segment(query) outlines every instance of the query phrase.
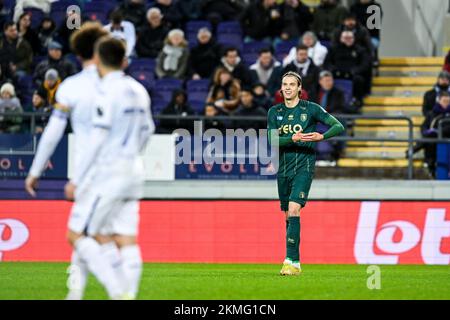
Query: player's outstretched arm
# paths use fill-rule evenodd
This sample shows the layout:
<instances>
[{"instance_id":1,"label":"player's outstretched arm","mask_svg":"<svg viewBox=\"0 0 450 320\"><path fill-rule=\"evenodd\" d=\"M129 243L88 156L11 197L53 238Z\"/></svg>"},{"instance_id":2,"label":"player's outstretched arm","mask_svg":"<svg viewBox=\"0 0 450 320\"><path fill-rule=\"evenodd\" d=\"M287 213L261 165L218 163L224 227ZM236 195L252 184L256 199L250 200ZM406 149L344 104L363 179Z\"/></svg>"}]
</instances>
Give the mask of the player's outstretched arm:
<instances>
[{"instance_id":1,"label":"player's outstretched arm","mask_svg":"<svg viewBox=\"0 0 450 320\"><path fill-rule=\"evenodd\" d=\"M39 143L37 151L32 164L31 168L25 181L25 189L31 196L36 197L36 193L35 189L37 188L38 180L42 174L48 161L55 150L59 142L63 136L67 125L67 117L63 116L56 112L54 112L50 118L49 122L44 131Z\"/></svg>"},{"instance_id":2,"label":"player's outstretched arm","mask_svg":"<svg viewBox=\"0 0 450 320\"><path fill-rule=\"evenodd\" d=\"M340 134L345 131L345 128L342 123L333 116L329 114L328 113L328 117L325 119L324 123L331 127L323 134L324 140L329 139Z\"/></svg>"}]
</instances>

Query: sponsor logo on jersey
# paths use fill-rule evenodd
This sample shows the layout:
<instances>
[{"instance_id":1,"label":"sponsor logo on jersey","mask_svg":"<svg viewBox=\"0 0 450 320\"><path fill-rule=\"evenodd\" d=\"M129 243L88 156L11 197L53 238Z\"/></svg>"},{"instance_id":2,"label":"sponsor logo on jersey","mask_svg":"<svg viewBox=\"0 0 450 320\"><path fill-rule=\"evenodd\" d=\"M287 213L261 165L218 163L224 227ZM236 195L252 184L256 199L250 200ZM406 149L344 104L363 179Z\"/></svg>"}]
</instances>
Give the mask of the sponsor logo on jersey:
<instances>
[{"instance_id":1,"label":"sponsor logo on jersey","mask_svg":"<svg viewBox=\"0 0 450 320\"><path fill-rule=\"evenodd\" d=\"M97 112L98 116L101 116L99 117L103 116L103 111L102 107L97 107Z\"/></svg>"},{"instance_id":2,"label":"sponsor logo on jersey","mask_svg":"<svg viewBox=\"0 0 450 320\"><path fill-rule=\"evenodd\" d=\"M281 116L277 116L277 120L280 121L284 118Z\"/></svg>"},{"instance_id":3,"label":"sponsor logo on jersey","mask_svg":"<svg viewBox=\"0 0 450 320\"><path fill-rule=\"evenodd\" d=\"M302 122L305 122L307 119L307 114L301 114L300 118Z\"/></svg>"},{"instance_id":4,"label":"sponsor logo on jersey","mask_svg":"<svg viewBox=\"0 0 450 320\"><path fill-rule=\"evenodd\" d=\"M294 125L285 125L281 127L278 129L280 134L292 134L297 133L303 131L303 129L301 125L300 124L296 124Z\"/></svg>"},{"instance_id":5,"label":"sponsor logo on jersey","mask_svg":"<svg viewBox=\"0 0 450 320\"><path fill-rule=\"evenodd\" d=\"M290 121L294 120L294 116L293 115L289 115L288 118L289 122Z\"/></svg>"}]
</instances>

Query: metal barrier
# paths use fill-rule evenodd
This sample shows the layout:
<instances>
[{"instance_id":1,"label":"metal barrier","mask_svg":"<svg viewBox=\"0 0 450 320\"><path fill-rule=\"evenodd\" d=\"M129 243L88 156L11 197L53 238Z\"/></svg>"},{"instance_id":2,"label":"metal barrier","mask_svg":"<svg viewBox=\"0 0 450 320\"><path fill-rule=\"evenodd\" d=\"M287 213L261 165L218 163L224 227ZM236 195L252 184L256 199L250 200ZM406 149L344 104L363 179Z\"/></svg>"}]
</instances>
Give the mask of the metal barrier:
<instances>
[{"instance_id":1,"label":"metal barrier","mask_svg":"<svg viewBox=\"0 0 450 320\"><path fill-rule=\"evenodd\" d=\"M408 162L407 179L413 179L414 175L413 158L413 151L414 143L450 143L450 138L443 138L442 127L442 123L446 122L450 122L450 119L443 119L439 122L438 131L438 138L414 138L414 125L412 119L406 116L385 116L363 115L334 114L334 116L340 120L350 121L355 120L401 120L408 124L408 139L379 138L363 137L341 136L335 137L330 140L343 141L378 142L401 142L408 143ZM201 131L203 131L204 125L204 121L218 120L219 121L252 121L265 122L268 118L260 116L237 116L233 115L225 116L216 116L212 117L201 115L189 115L181 117L177 115L155 115L152 117L156 120L168 119L201 121ZM0 116L9 116L30 118L30 132L33 136L33 153L36 149L36 141L34 132L36 128L36 118L41 117L49 117L51 113L41 113L25 112L20 114L16 113L1 113ZM11 151L7 154L13 154Z\"/></svg>"}]
</instances>

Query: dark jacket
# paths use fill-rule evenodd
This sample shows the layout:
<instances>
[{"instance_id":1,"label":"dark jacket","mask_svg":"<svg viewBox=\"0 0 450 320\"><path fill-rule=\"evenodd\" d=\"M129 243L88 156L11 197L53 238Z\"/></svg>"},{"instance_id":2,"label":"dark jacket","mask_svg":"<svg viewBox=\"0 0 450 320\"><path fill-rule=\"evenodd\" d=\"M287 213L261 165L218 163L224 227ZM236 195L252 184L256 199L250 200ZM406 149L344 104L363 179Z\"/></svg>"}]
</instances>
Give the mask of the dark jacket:
<instances>
[{"instance_id":1,"label":"dark jacket","mask_svg":"<svg viewBox=\"0 0 450 320\"><path fill-rule=\"evenodd\" d=\"M24 39L29 43L32 49L34 54L37 55L40 53L41 49L41 47L39 39L37 33L30 27L24 35L23 38Z\"/></svg>"},{"instance_id":2,"label":"dark jacket","mask_svg":"<svg viewBox=\"0 0 450 320\"><path fill-rule=\"evenodd\" d=\"M299 5L295 8L285 3L282 8L283 14L283 22L284 26L283 29L283 33L287 33L289 36L289 38L297 38L301 36L306 31L310 30L310 26L313 21L313 15L310 10L308 6L299 1Z\"/></svg>"},{"instance_id":3,"label":"dark jacket","mask_svg":"<svg viewBox=\"0 0 450 320\"><path fill-rule=\"evenodd\" d=\"M437 136L438 134L439 123L442 119L446 118L450 119L450 106L444 109L437 103L435 103L431 111L427 115L421 127L424 136ZM450 137L450 122L443 122L442 125L443 133L444 137Z\"/></svg>"},{"instance_id":4,"label":"dark jacket","mask_svg":"<svg viewBox=\"0 0 450 320\"><path fill-rule=\"evenodd\" d=\"M59 77L63 80L68 77L76 73L78 68L70 61L63 58L59 60L55 60L49 57L48 58L40 62L36 67L33 75L33 79L39 87L44 80L46 72L50 69L55 69L59 72Z\"/></svg>"},{"instance_id":5,"label":"dark jacket","mask_svg":"<svg viewBox=\"0 0 450 320\"><path fill-rule=\"evenodd\" d=\"M185 91L181 90L175 90L173 93L171 102L161 111L161 115L177 115L180 117L176 119L161 119L158 131L162 133L171 133L175 130L179 128L186 129L190 132L194 132L193 131L194 120L184 120L183 117L189 115L194 115L195 113L187 103L187 96ZM175 99L179 94L183 94L185 98L185 105L177 105Z\"/></svg>"},{"instance_id":6,"label":"dark jacket","mask_svg":"<svg viewBox=\"0 0 450 320\"><path fill-rule=\"evenodd\" d=\"M0 63L2 72L6 72L4 70L10 70L10 65L11 63L16 65L17 69L26 71L27 72L31 72L31 67L33 59L33 52L31 47L29 43L24 39L20 40L17 39L11 42L6 40L4 37L0 41Z\"/></svg>"},{"instance_id":7,"label":"dark jacket","mask_svg":"<svg viewBox=\"0 0 450 320\"><path fill-rule=\"evenodd\" d=\"M364 48L371 54L373 53L374 49L372 44L370 35L367 29L361 25L357 24L354 30L348 30L353 32L355 39L355 44L356 44ZM335 46L339 44L340 42L341 33L346 30L347 30L344 25L342 25L335 29L332 41L332 45Z\"/></svg>"},{"instance_id":8,"label":"dark jacket","mask_svg":"<svg viewBox=\"0 0 450 320\"><path fill-rule=\"evenodd\" d=\"M271 17L272 10L276 10L281 11L275 4L272 8L265 9L260 0L257 0L246 8L240 17L240 22L245 36L248 36L256 40L261 40L266 37L270 37L279 36L281 32L283 24L281 13L279 18L275 19Z\"/></svg>"},{"instance_id":9,"label":"dark jacket","mask_svg":"<svg viewBox=\"0 0 450 320\"><path fill-rule=\"evenodd\" d=\"M136 45L136 51L139 57L156 58L162 49L164 45L164 41L166 37L169 30L164 24L154 29L147 23L141 30L139 33Z\"/></svg>"},{"instance_id":10,"label":"dark jacket","mask_svg":"<svg viewBox=\"0 0 450 320\"><path fill-rule=\"evenodd\" d=\"M189 74L191 76L194 74L199 74L201 78L209 78L213 75L214 71L220 63L221 51L221 46L212 39L208 43L204 44L199 44L191 49L189 67L190 67Z\"/></svg>"},{"instance_id":11,"label":"dark jacket","mask_svg":"<svg viewBox=\"0 0 450 320\"><path fill-rule=\"evenodd\" d=\"M314 14L314 18L312 26L312 29L321 40L331 40L333 35L333 30L341 24L344 18L348 11L344 6L338 5L321 4L316 10Z\"/></svg>"},{"instance_id":12,"label":"dark jacket","mask_svg":"<svg viewBox=\"0 0 450 320\"><path fill-rule=\"evenodd\" d=\"M367 50L357 45L348 47L340 42L337 46L333 46L329 51L324 63L324 68L333 72L339 77L339 73L343 76L359 75L361 76L365 74L370 67L371 58Z\"/></svg>"},{"instance_id":13,"label":"dark jacket","mask_svg":"<svg viewBox=\"0 0 450 320\"><path fill-rule=\"evenodd\" d=\"M204 19L208 19L216 20L216 19L225 21L232 20L236 19L236 15L242 12L243 7L239 1L229 0L202 0L200 7L202 15Z\"/></svg>"},{"instance_id":14,"label":"dark jacket","mask_svg":"<svg viewBox=\"0 0 450 320\"><path fill-rule=\"evenodd\" d=\"M253 117L267 117L267 111L263 108L253 103L252 107L248 108L241 105L238 108L233 114L234 116ZM244 120L235 120L233 126L236 129L244 129L242 130L252 129L252 128L256 130L263 129L267 127L266 121Z\"/></svg>"},{"instance_id":15,"label":"dark jacket","mask_svg":"<svg viewBox=\"0 0 450 320\"><path fill-rule=\"evenodd\" d=\"M143 3L133 3L127 0L120 5L119 10L123 16L123 20L128 21L134 24L134 25L137 30L146 24L146 15L147 11L146 6L146 1L143 1Z\"/></svg>"},{"instance_id":16,"label":"dark jacket","mask_svg":"<svg viewBox=\"0 0 450 320\"><path fill-rule=\"evenodd\" d=\"M281 86L281 80L283 73L283 68L281 65L277 65L273 67L273 69L272 73L266 85L265 86L270 95L274 95L277 90L280 90ZM250 66L250 73L252 80L252 85L255 85L262 82L259 79L257 71L253 67L257 64Z\"/></svg>"},{"instance_id":17,"label":"dark jacket","mask_svg":"<svg viewBox=\"0 0 450 320\"><path fill-rule=\"evenodd\" d=\"M240 81L241 85L241 87L250 87L252 84L252 80L251 75L249 70L241 60L234 68L231 72L234 78ZM222 58L220 66L225 68L228 69L225 65L224 62L223 58Z\"/></svg>"},{"instance_id":18,"label":"dark jacket","mask_svg":"<svg viewBox=\"0 0 450 320\"><path fill-rule=\"evenodd\" d=\"M346 106L344 93L334 86L328 93L327 103L326 106L322 106L330 113L335 114L344 113L348 113L347 106ZM309 99L317 104L321 105L320 96L322 90L320 86L316 86L311 92Z\"/></svg>"},{"instance_id":19,"label":"dark jacket","mask_svg":"<svg viewBox=\"0 0 450 320\"><path fill-rule=\"evenodd\" d=\"M373 14L373 12L368 13L368 7L374 5L380 8L381 13L381 17L382 15L381 5L377 2L373 0L367 4L363 4L359 2L356 3L351 6L350 9L351 12L356 15L357 19L361 25L365 26L367 25L367 21ZM380 39L380 29L376 28L372 28L374 29L369 29L368 31L371 37L375 38Z\"/></svg>"},{"instance_id":20,"label":"dark jacket","mask_svg":"<svg viewBox=\"0 0 450 320\"><path fill-rule=\"evenodd\" d=\"M181 27L181 25L183 18L180 12L174 2L167 6L157 3L153 6L160 9L163 16L163 21L168 25L170 29L179 28Z\"/></svg>"},{"instance_id":21,"label":"dark jacket","mask_svg":"<svg viewBox=\"0 0 450 320\"><path fill-rule=\"evenodd\" d=\"M425 93L424 96L422 107L422 113L425 118L428 114L434 107L437 101L437 98L442 91L446 91L450 93L450 87L440 87L436 84L433 88Z\"/></svg>"},{"instance_id":22,"label":"dark jacket","mask_svg":"<svg viewBox=\"0 0 450 320\"><path fill-rule=\"evenodd\" d=\"M302 85L303 89L307 91L309 95L310 94L310 90L312 90L318 82L319 74L320 70L314 63L311 58L308 58L310 62L309 68L308 69L306 75L303 75L303 74L300 70L295 64L295 62L292 62L286 66L283 72L284 73L288 72L289 71L293 71L298 73L302 76L302 80L303 84Z\"/></svg>"}]
</instances>

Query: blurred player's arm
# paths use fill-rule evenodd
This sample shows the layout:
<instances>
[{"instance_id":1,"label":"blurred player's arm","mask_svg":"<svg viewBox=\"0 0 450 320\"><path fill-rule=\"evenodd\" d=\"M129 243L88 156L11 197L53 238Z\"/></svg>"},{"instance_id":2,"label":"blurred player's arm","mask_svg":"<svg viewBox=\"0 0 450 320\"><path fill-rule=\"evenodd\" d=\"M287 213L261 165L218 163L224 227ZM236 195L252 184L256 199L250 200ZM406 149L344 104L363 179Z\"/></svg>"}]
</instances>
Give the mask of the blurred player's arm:
<instances>
[{"instance_id":1,"label":"blurred player's arm","mask_svg":"<svg viewBox=\"0 0 450 320\"><path fill-rule=\"evenodd\" d=\"M25 182L25 189L31 196L35 197L36 195L35 189L37 188L38 180L42 174L49 160L63 136L67 125L69 114L69 109L59 104L56 104L53 112L40 140L33 162Z\"/></svg>"},{"instance_id":2,"label":"blurred player's arm","mask_svg":"<svg viewBox=\"0 0 450 320\"><path fill-rule=\"evenodd\" d=\"M147 94L146 100L147 98L147 104L149 107L146 111L145 121L144 125L140 128L141 132L140 137L141 138L140 145L140 151L142 151L145 147L151 135L154 133L155 129L155 125L152 116L150 104L151 104L150 99Z\"/></svg>"}]
</instances>

